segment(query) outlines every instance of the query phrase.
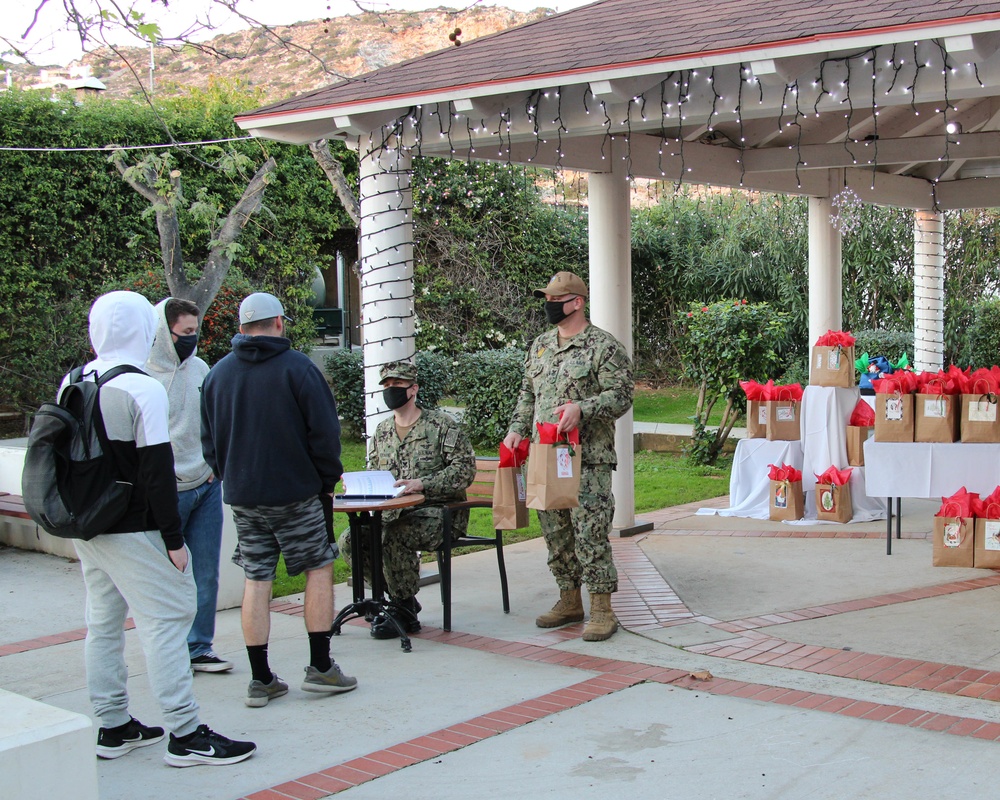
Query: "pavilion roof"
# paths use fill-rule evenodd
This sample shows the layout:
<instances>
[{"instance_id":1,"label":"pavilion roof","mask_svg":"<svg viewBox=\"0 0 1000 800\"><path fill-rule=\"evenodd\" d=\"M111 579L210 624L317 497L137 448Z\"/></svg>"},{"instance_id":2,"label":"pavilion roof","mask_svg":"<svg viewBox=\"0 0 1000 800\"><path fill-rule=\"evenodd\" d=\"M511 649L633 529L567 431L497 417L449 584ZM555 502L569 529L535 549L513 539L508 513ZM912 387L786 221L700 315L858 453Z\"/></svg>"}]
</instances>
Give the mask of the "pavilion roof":
<instances>
[{"instance_id":1,"label":"pavilion roof","mask_svg":"<svg viewBox=\"0 0 1000 800\"><path fill-rule=\"evenodd\" d=\"M364 148L381 148L391 140L419 155L495 160L593 172L624 171L629 176L831 197L848 185L868 202L916 208L1000 207L1000 0L675 0L599 0L595 3L381 69L238 116L238 124L258 136L301 143L337 136Z\"/></svg>"},{"instance_id":2,"label":"pavilion roof","mask_svg":"<svg viewBox=\"0 0 1000 800\"><path fill-rule=\"evenodd\" d=\"M749 57L768 48L813 45L828 49L837 46L837 40L883 31L897 33L905 29L919 34L935 24L1000 19L1000 3L968 0L719 0L710 3L703 0L600 0L591 4L380 69L258 109L245 117L341 106L383 100L418 102L422 94L486 89L491 85L534 79L534 83L572 83L574 76L599 70L630 68L716 56L728 61L737 52Z\"/></svg>"}]
</instances>

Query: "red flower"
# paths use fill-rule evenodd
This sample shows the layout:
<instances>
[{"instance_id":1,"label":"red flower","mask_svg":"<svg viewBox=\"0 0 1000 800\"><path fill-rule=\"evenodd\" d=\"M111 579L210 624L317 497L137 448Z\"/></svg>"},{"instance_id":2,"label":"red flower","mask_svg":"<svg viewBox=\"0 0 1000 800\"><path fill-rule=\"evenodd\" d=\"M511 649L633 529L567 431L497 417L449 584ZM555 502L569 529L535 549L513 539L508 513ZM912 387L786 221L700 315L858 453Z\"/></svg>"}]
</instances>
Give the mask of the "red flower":
<instances>
[{"instance_id":1,"label":"red flower","mask_svg":"<svg viewBox=\"0 0 1000 800\"><path fill-rule=\"evenodd\" d=\"M703 306L701 309L702 312L706 312L708 311L708 307L707 306Z\"/></svg>"},{"instance_id":2,"label":"red flower","mask_svg":"<svg viewBox=\"0 0 1000 800\"><path fill-rule=\"evenodd\" d=\"M687 315L689 317L693 317L693 312L688 312Z\"/></svg>"}]
</instances>

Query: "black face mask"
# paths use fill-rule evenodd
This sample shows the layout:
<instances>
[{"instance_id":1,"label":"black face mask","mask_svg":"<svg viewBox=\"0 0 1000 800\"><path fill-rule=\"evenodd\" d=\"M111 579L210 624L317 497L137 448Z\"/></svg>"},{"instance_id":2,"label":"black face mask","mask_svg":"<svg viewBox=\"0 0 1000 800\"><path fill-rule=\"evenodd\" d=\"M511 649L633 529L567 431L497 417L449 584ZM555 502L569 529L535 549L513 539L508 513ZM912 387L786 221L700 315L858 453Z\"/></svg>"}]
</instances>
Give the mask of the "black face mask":
<instances>
[{"instance_id":1,"label":"black face mask","mask_svg":"<svg viewBox=\"0 0 1000 800\"><path fill-rule=\"evenodd\" d=\"M182 362L193 354L197 346L199 337L198 334L182 335L173 334L178 338L174 343L175 351L180 361Z\"/></svg>"},{"instance_id":2,"label":"black face mask","mask_svg":"<svg viewBox=\"0 0 1000 800\"><path fill-rule=\"evenodd\" d=\"M564 312L564 306L571 300L563 301L548 301L544 302L545 314L547 321L552 324L557 324L563 321L569 315Z\"/></svg>"},{"instance_id":3,"label":"black face mask","mask_svg":"<svg viewBox=\"0 0 1000 800\"><path fill-rule=\"evenodd\" d=\"M407 394L410 387L390 386L383 389L383 401L390 410L395 410L403 406L408 402L409 398Z\"/></svg>"}]
</instances>

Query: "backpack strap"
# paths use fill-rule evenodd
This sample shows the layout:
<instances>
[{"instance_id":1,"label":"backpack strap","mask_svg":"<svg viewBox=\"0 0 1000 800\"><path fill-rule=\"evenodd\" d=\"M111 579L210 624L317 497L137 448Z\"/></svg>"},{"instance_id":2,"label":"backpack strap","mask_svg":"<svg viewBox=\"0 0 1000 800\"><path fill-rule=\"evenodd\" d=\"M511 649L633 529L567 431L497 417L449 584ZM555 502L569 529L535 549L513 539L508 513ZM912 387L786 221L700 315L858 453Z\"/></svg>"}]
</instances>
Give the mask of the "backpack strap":
<instances>
[{"instance_id":1,"label":"backpack strap","mask_svg":"<svg viewBox=\"0 0 1000 800\"><path fill-rule=\"evenodd\" d=\"M114 367L98 377L96 381L98 389L107 383L120 375L128 373L135 373L144 375L148 374L139 368L128 364L125 364Z\"/></svg>"},{"instance_id":2,"label":"backpack strap","mask_svg":"<svg viewBox=\"0 0 1000 800\"><path fill-rule=\"evenodd\" d=\"M116 465L116 471L120 477L125 474L114 453L109 450L109 440L100 405L100 390L102 386L120 375L129 373L148 374L133 365L123 364L110 369L96 378L97 393L94 410L93 421L96 432L103 451L110 454Z\"/></svg>"}]
</instances>

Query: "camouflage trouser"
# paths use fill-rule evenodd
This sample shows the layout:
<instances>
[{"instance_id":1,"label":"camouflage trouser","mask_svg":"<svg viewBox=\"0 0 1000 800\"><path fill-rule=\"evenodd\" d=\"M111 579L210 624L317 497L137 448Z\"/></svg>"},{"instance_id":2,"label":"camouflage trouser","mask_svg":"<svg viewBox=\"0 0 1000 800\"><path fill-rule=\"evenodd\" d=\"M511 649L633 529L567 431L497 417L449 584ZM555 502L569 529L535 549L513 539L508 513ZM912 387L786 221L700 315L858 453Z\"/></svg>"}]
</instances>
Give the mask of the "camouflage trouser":
<instances>
[{"instance_id":1,"label":"camouflage trouser","mask_svg":"<svg viewBox=\"0 0 1000 800\"><path fill-rule=\"evenodd\" d=\"M617 572L613 562L611 546L608 537L611 530L614 511L610 465L582 465L579 508L551 511L539 511L538 515L548 550L548 565L561 590L575 589L584 583L592 594L612 593L617 591Z\"/></svg>"},{"instance_id":2,"label":"camouflage trouser","mask_svg":"<svg viewBox=\"0 0 1000 800\"><path fill-rule=\"evenodd\" d=\"M431 551L441 546L443 533L443 509L437 505L404 510L397 519L383 521L382 545L383 549L383 573L388 594L394 600L405 600L416 595L419 588L419 576L420 562L417 551ZM340 551L347 562L351 563L351 537L349 529L343 533L339 540ZM467 525L468 511L456 513L455 534L464 534ZM366 579L371 580L371 568L370 555L365 547L364 555L364 572Z\"/></svg>"}]
</instances>

